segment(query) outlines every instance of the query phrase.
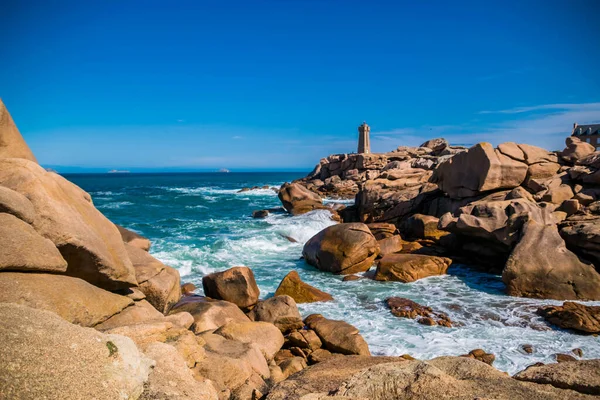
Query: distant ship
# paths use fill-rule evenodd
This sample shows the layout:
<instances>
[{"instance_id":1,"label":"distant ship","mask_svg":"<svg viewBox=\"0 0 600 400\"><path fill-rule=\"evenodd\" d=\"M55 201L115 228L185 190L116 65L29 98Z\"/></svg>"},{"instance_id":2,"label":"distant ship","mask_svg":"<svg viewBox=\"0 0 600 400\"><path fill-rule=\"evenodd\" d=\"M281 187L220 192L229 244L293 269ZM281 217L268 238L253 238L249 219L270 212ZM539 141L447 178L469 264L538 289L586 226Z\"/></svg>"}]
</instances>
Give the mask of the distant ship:
<instances>
[{"instance_id":1,"label":"distant ship","mask_svg":"<svg viewBox=\"0 0 600 400\"><path fill-rule=\"evenodd\" d=\"M110 173L130 173L130 171L126 170L118 170L114 169L107 172Z\"/></svg>"},{"instance_id":2,"label":"distant ship","mask_svg":"<svg viewBox=\"0 0 600 400\"><path fill-rule=\"evenodd\" d=\"M223 168L221 169L220 169L216 172L223 173L229 173L230 171L230 170Z\"/></svg>"}]
</instances>

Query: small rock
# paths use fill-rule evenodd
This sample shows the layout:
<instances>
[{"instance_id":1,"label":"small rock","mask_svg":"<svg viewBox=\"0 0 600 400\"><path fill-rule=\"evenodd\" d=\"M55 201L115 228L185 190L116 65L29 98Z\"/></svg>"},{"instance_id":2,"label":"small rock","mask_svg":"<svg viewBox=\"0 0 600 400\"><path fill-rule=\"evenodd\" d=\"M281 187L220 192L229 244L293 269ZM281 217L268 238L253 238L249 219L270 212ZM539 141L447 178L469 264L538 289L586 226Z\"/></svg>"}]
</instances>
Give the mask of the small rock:
<instances>
[{"instance_id":1,"label":"small rock","mask_svg":"<svg viewBox=\"0 0 600 400\"><path fill-rule=\"evenodd\" d=\"M296 271L292 271L284 277L276 291L274 296L279 296L286 295L292 297L296 303L306 303L324 301L332 301L334 297L302 281Z\"/></svg>"},{"instance_id":2,"label":"small rock","mask_svg":"<svg viewBox=\"0 0 600 400\"><path fill-rule=\"evenodd\" d=\"M580 348L576 348L572 350L572 353L579 357L580 358L584 357L583 356L583 350Z\"/></svg>"},{"instance_id":3,"label":"small rock","mask_svg":"<svg viewBox=\"0 0 600 400\"><path fill-rule=\"evenodd\" d=\"M252 217L258 219L263 219L267 217L268 217L269 213L268 210L256 210L252 212Z\"/></svg>"},{"instance_id":4,"label":"small rock","mask_svg":"<svg viewBox=\"0 0 600 400\"><path fill-rule=\"evenodd\" d=\"M528 354L532 354L534 350L532 345L528 344L525 344L521 347L524 352Z\"/></svg>"},{"instance_id":5,"label":"small rock","mask_svg":"<svg viewBox=\"0 0 600 400\"><path fill-rule=\"evenodd\" d=\"M476 349L471 351L466 355L460 356L463 357L473 358L475 359L485 363L489 365L492 365L495 360L495 355L490 353L486 353L484 350L480 349Z\"/></svg>"},{"instance_id":6,"label":"small rock","mask_svg":"<svg viewBox=\"0 0 600 400\"><path fill-rule=\"evenodd\" d=\"M194 293L196 289L196 286L192 283L186 283L181 286L181 291L184 296L190 295Z\"/></svg>"},{"instance_id":7,"label":"small rock","mask_svg":"<svg viewBox=\"0 0 600 400\"><path fill-rule=\"evenodd\" d=\"M555 355L555 358L558 363L569 362L577 361L577 359L576 358L572 356L567 354L562 354L560 353Z\"/></svg>"}]
</instances>

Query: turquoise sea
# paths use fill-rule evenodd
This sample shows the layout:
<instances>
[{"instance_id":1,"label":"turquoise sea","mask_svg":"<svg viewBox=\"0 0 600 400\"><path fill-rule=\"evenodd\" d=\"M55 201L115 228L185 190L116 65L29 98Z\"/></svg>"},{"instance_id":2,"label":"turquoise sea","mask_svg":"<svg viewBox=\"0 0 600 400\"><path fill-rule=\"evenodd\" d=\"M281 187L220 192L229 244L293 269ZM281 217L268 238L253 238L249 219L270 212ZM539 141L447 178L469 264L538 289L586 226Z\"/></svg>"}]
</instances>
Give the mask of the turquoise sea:
<instances>
[{"instance_id":1,"label":"turquoise sea","mask_svg":"<svg viewBox=\"0 0 600 400\"><path fill-rule=\"evenodd\" d=\"M67 178L91 194L95 204L109 219L152 239L151 253L166 264L178 269L184 282L194 282L202 293L202 275L243 264L253 269L263 298L272 296L282 278L292 269L296 269L303 280L329 293L335 298L335 302L298 305L304 316L317 312L329 318L345 320L359 328L375 355L401 355L407 353L417 358L426 359L442 355L460 355L478 347L496 355L495 367L513 374L535 362L552 362L555 353L568 353L575 348L582 348L585 358L600 358L600 343L597 337L576 335L563 331L552 330L534 313L538 306L560 302L514 298L506 296L499 276L482 273L461 265L452 265L448 275L424 279L413 283L377 282L367 279L342 283L342 277L318 271L300 260L303 245L310 237L332 223L326 210L295 217L278 212L263 220L251 219L252 210L280 207L276 192L268 188L238 193L241 188L267 185L275 187L304 175L300 173L180 173L176 174L64 174ZM384 300L391 296L403 296L446 313L461 326L451 328L423 326L412 320L395 318L384 305ZM534 354L526 354L520 347L526 343L534 346ZM286 236L298 241L293 244Z\"/></svg>"}]
</instances>

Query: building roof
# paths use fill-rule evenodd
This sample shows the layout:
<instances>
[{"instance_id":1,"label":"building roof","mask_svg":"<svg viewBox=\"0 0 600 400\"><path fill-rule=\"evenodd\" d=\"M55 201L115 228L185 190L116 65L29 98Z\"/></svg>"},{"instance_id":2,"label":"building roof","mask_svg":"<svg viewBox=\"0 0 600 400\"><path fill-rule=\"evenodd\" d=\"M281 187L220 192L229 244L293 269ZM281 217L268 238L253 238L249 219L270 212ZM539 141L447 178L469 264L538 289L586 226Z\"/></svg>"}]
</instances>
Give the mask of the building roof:
<instances>
[{"instance_id":1,"label":"building roof","mask_svg":"<svg viewBox=\"0 0 600 400\"><path fill-rule=\"evenodd\" d=\"M600 135L600 124L576 125L578 124L576 124L573 129L572 136L598 135Z\"/></svg>"}]
</instances>

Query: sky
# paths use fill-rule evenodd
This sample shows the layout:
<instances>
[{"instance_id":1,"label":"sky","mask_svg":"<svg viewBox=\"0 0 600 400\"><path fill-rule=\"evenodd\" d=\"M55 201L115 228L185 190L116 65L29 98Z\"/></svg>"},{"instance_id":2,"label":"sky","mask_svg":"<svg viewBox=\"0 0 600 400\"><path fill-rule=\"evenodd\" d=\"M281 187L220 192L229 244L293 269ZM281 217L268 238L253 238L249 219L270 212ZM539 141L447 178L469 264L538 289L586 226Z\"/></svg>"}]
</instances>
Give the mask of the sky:
<instances>
[{"instance_id":1,"label":"sky","mask_svg":"<svg viewBox=\"0 0 600 400\"><path fill-rule=\"evenodd\" d=\"M364 120L371 126L372 152L384 152L403 145L415 146L433 137L445 137L451 144L470 145L483 141L495 144L507 141L533 144L552 150L562 149L574 123L600 123L600 2L595 0L443 1L264 0L164 1L0 0L0 95L21 132L42 165L79 167L85 169L190 170L225 168L233 170L308 170L329 154L357 151L357 128Z\"/></svg>"}]
</instances>

